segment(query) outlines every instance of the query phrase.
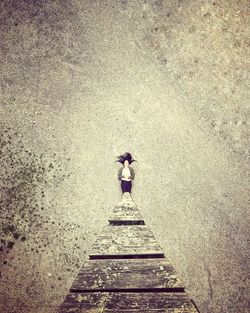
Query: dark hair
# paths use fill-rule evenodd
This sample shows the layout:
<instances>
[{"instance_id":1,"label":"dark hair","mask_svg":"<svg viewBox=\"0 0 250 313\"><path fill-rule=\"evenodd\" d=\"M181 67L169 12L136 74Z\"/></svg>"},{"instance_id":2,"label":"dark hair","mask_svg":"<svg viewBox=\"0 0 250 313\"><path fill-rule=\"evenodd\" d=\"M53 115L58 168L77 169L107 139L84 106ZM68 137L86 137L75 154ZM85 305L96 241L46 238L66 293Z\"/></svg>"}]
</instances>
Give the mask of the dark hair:
<instances>
[{"instance_id":1,"label":"dark hair","mask_svg":"<svg viewBox=\"0 0 250 313\"><path fill-rule=\"evenodd\" d=\"M138 161L132 158L132 154L128 152L125 152L124 154L117 156L117 160L114 162L119 162L123 164L124 164L124 161L127 160L128 160L129 164L130 164L135 161L136 162Z\"/></svg>"}]
</instances>

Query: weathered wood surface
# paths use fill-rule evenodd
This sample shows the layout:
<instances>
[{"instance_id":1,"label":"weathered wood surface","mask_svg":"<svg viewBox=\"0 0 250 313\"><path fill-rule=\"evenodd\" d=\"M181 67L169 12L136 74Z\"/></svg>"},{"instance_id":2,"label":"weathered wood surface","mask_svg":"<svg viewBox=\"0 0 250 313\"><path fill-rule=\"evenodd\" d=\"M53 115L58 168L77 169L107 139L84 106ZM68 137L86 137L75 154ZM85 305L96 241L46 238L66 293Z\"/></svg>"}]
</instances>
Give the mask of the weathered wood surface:
<instances>
[{"instance_id":1,"label":"weathered wood surface","mask_svg":"<svg viewBox=\"0 0 250 313\"><path fill-rule=\"evenodd\" d=\"M145 223L139 211L130 194L131 193L125 192L122 197L121 201L116 205L111 217L109 219L109 223L113 225L140 225L144 225Z\"/></svg>"},{"instance_id":2,"label":"weathered wood surface","mask_svg":"<svg viewBox=\"0 0 250 313\"><path fill-rule=\"evenodd\" d=\"M124 205L117 206L114 210L111 216L108 221L109 221L110 224L115 225L136 225L144 225L145 223L137 207L132 206L128 206L124 204Z\"/></svg>"},{"instance_id":3,"label":"weathered wood surface","mask_svg":"<svg viewBox=\"0 0 250 313\"><path fill-rule=\"evenodd\" d=\"M60 306L58 309L57 313L99 313L103 312L104 309L108 299L110 298L110 294L105 292L101 293L97 292L99 293L70 293L65 297L64 301Z\"/></svg>"},{"instance_id":4,"label":"weathered wood surface","mask_svg":"<svg viewBox=\"0 0 250 313\"><path fill-rule=\"evenodd\" d=\"M71 288L69 289L72 291L93 291L91 290L100 291L104 290L107 291L124 291L139 290L141 291L154 289L155 292L160 291L184 291L184 286L180 281L174 268L166 258L161 259L149 259L115 260L93 260L86 262L80 271Z\"/></svg>"},{"instance_id":5,"label":"weathered wood surface","mask_svg":"<svg viewBox=\"0 0 250 313\"><path fill-rule=\"evenodd\" d=\"M129 192L125 192L122 194L121 201L126 201L131 202L135 203L134 202L130 193Z\"/></svg>"},{"instance_id":6,"label":"weathered wood surface","mask_svg":"<svg viewBox=\"0 0 250 313\"><path fill-rule=\"evenodd\" d=\"M123 225L121 226L106 226L97 240L94 244L90 253L89 256L90 259L106 258L118 258L141 257L164 257L164 253L162 249L157 242L153 234L147 225L142 225Z\"/></svg>"},{"instance_id":7,"label":"weathered wood surface","mask_svg":"<svg viewBox=\"0 0 250 313\"><path fill-rule=\"evenodd\" d=\"M179 293L178 292L172 293L154 293L150 292L134 293L127 293L115 292L111 293L101 292L95 293L70 293L60 307L58 313L199 313L192 301L185 292Z\"/></svg>"},{"instance_id":8,"label":"weathered wood surface","mask_svg":"<svg viewBox=\"0 0 250 313\"><path fill-rule=\"evenodd\" d=\"M186 293L113 293L111 297L107 303L104 312L121 313L156 313L164 313L162 312L171 313L198 313L194 305L187 295Z\"/></svg>"},{"instance_id":9,"label":"weathered wood surface","mask_svg":"<svg viewBox=\"0 0 250 313\"><path fill-rule=\"evenodd\" d=\"M186 293L183 285L180 281L176 272L159 245L150 229L145 224L136 205L133 200L129 192L123 194L121 202L117 204L113 213L109 221L110 225L105 227L103 231L93 246L92 250L89 255L90 260L85 263L79 273L72 285L69 293L60 307L58 313L199 313L194 303ZM142 221L144 224L140 225Z\"/></svg>"}]
</instances>

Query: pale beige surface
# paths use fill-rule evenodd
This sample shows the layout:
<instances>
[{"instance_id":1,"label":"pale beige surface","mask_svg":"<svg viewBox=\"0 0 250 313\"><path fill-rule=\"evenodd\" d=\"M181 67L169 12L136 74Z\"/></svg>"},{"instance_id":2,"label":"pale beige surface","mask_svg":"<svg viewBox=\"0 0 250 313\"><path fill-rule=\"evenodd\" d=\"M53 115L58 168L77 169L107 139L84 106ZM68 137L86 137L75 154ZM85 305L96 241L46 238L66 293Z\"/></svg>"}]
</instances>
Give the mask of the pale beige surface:
<instances>
[{"instance_id":1,"label":"pale beige surface","mask_svg":"<svg viewBox=\"0 0 250 313\"><path fill-rule=\"evenodd\" d=\"M117 173L119 166L113 162L118 154L129 151L138 162L132 165L135 171L132 193L134 201L175 268L179 272L188 292L203 313L247 313L247 284L247 237L249 230L249 189L247 179L249 112L249 19L249 4L248 0L216 1L141 1L65 1L17 1L5 0L0 2L1 90L0 118L1 128L1 246L1 276L0 309L7 313L53 313L55 307L61 303L87 256L90 249L121 196Z\"/></svg>"}]
</instances>

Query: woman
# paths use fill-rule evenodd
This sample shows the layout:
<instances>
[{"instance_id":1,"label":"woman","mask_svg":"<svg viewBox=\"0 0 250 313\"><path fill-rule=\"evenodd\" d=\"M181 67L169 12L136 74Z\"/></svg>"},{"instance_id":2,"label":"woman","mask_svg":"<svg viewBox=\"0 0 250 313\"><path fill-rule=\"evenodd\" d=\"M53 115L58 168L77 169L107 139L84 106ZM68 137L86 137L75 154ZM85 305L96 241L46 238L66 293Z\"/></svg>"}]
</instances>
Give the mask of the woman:
<instances>
[{"instance_id":1,"label":"woman","mask_svg":"<svg viewBox=\"0 0 250 313\"><path fill-rule=\"evenodd\" d=\"M137 161L133 159L131 154L129 152L125 152L125 153L117 157L118 159L114 162L119 162L123 164L124 166L119 169L118 172L118 180L121 180L121 188L123 193L126 192L127 192L131 193L132 183L133 178L134 180L135 174L134 169L129 165L134 161L138 162Z\"/></svg>"}]
</instances>

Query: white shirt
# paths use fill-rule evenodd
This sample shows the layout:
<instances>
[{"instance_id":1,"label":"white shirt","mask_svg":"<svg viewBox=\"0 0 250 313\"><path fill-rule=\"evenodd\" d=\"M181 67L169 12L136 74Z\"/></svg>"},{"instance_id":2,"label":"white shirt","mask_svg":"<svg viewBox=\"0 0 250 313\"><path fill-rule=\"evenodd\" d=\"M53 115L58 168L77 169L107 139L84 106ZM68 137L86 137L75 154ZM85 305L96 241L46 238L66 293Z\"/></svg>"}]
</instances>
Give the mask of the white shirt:
<instances>
[{"instance_id":1,"label":"white shirt","mask_svg":"<svg viewBox=\"0 0 250 313\"><path fill-rule=\"evenodd\" d=\"M125 176L131 176L131 174L129 168L125 167L124 167L122 171L122 175ZM131 179L126 178L122 177L121 179L123 180L130 181Z\"/></svg>"}]
</instances>

